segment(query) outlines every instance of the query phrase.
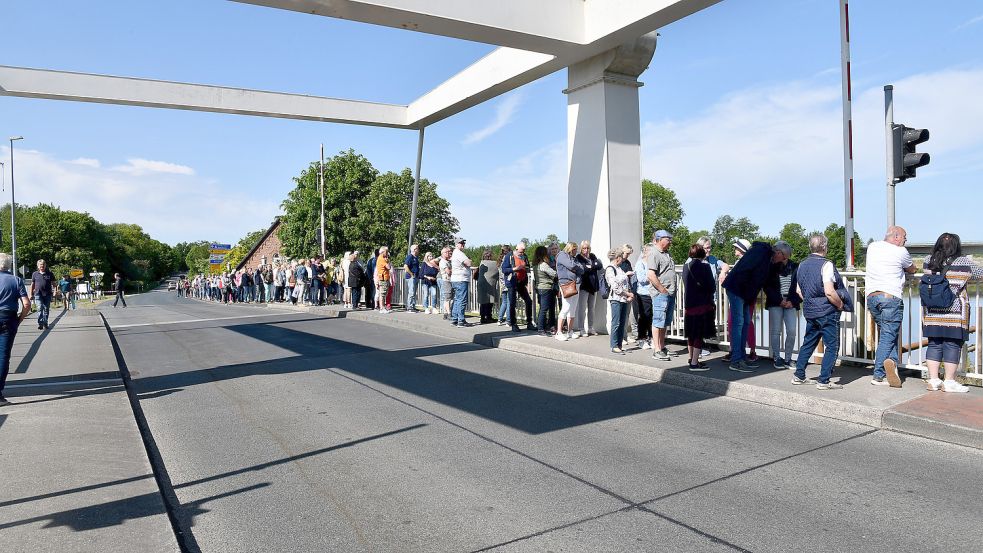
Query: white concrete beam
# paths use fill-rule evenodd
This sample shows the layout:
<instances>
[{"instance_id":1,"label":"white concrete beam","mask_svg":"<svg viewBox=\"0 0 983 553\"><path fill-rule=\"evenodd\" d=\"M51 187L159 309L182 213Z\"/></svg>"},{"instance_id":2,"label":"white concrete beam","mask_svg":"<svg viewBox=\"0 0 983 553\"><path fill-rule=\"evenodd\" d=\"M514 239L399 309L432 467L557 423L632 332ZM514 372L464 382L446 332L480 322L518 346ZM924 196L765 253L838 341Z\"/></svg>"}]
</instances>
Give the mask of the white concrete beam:
<instances>
[{"instance_id":1,"label":"white concrete beam","mask_svg":"<svg viewBox=\"0 0 983 553\"><path fill-rule=\"evenodd\" d=\"M584 0L497 0L490 2L455 0L233 0L238 2L378 25L545 53L557 53L575 45L584 43Z\"/></svg>"},{"instance_id":2,"label":"white concrete beam","mask_svg":"<svg viewBox=\"0 0 983 553\"><path fill-rule=\"evenodd\" d=\"M323 97L144 79L4 66L0 66L0 95L178 109L283 118L403 128L412 128L407 122L407 106L336 99Z\"/></svg>"}]
</instances>

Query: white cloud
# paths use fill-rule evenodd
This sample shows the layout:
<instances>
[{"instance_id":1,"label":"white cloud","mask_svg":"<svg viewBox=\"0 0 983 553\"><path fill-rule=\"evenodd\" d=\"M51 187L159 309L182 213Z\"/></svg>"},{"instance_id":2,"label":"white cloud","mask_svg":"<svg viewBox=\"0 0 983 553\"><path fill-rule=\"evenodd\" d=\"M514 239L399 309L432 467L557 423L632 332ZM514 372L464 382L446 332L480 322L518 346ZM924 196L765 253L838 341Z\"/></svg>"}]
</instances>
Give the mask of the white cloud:
<instances>
[{"instance_id":1,"label":"white cloud","mask_svg":"<svg viewBox=\"0 0 983 553\"><path fill-rule=\"evenodd\" d=\"M973 25L978 23L983 22L983 15L979 15L964 22L953 29L957 31L962 29Z\"/></svg>"},{"instance_id":2,"label":"white cloud","mask_svg":"<svg viewBox=\"0 0 983 553\"><path fill-rule=\"evenodd\" d=\"M202 239L233 242L249 232L268 225L279 212L279 200L232 193L216 181L196 176L181 165L153 162L145 167L157 167L165 170L136 171L144 160L130 159L128 167L134 167L132 171L101 167L97 164L63 160L39 151L17 150L17 203L31 205L43 202L55 204L63 209L89 213L102 223L137 223L153 238L169 243Z\"/></svg>"},{"instance_id":3,"label":"white cloud","mask_svg":"<svg viewBox=\"0 0 983 553\"><path fill-rule=\"evenodd\" d=\"M112 170L129 174L135 176L140 176L152 173L161 173L194 176L196 171L190 167L161 161L149 160L138 158L131 158L127 160L127 164L113 167Z\"/></svg>"},{"instance_id":4,"label":"white cloud","mask_svg":"<svg viewBox=\"0 0 983 553\"><path fill-rule=\"evenodd\" d=\"M469 133L462 142L466 145L477 143L487 138L500 130L511 122L518 108L522 101L522 97L521 93L513 93L505 98L496 105L495 112L495 117L493 121L485 127L476 131Z\"/></svg>"},{"instance_id":5,"label":"white cloud","mask_svg":"<svg viewBox=\"0 0 983 553\"><path fill-rule=\"evenodd\" d=\"M88 158L83 158L81 157L76 159L69 162L74 164L79 165L95 168L100 168L101 164L98 159Z\"/></svg>"},{"instance_id":6,"label":"white cloud","mask_svg":"<svg viewBox=\"0 0 983 553\"><path fill-rule=\"evenodd\" d=\"M735 91L695 116L644 124L642 134L642 174L675 190L690 215L698 216L691 226L708 226L718 214L764 213L784 204L781 224L797 216L828 221L842 219L842 110L839 84L818 84L811 80ZM931 184L933 176L966 171L968 167L979 166L983 147L983 108L974 92L983 87L983 68L961 68L916 75L895 82L895 121L931 130L932 138L921 150L932 153L932 164L919 171L919 188ZM882 216L873 217L874 210L883 209L883 195L885 138L883 88L879 86L857 92L853 104L855 190L867 196L865 221L879 229ZM809 196L809 209L802 208L807 191L828 191ZM777 230L760 221L765 232Z\"/></svg>"},{"instance_id":7,"label":"white cloud","mask_svg":"<svg viewBox=\"0 0 983 553\"><path fill-rule=\"evenodd\" d=\"M566 141L545 146L493 171L487 176L444 180L440 185L440 192L451 204L451 212L461 222L461 233L474 245L497 243L503 240L514 241L524 237L538 239L552 233L565 238L567 227L567 160Z\"/></svg>"}]
</instances>

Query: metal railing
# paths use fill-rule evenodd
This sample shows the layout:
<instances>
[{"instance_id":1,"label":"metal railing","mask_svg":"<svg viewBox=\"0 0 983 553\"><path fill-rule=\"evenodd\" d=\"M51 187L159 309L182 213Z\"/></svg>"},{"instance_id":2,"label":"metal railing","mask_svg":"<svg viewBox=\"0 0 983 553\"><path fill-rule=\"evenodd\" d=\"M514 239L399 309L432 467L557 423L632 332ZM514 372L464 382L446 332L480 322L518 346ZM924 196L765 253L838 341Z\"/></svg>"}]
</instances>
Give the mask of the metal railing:
<instances>
[{"instance_id":1,"label":"metal railing","mask_svg":"<svg viewBox=\"0 0 983 553\"><path fill-rule=\"evenodd\" d=\"M845 286L854 301L855 309L853 313L844 313L841 320L840 361L872 365L877 345L877 327L866 307L863 272L845 272L841 274ZM926 341L922 334L920 299L918 290L919 274L908 278L903 289L904 313L900 343L899 366L922 371ZM960 372L967 377L983 382L983 334L979 326L983 318L983 285L974 282L967 290L970 302L970 336L964 347ZM764 356L770 355L770 337L769 320L763 292L754 304L753 312L755 352ZM729 306L724 291L718 284L718 307L716 315L718 338L708 342L730 347L728 335ZM666 337L685 341L683 328L685 283L681 277L677 279L679 287L676 308ZM406 297L406 282L402 268L395 268L394 305L402 305ZM477 282L473 277L469 282L468 313L477 313L479 309L477 298ZM799 354L805 321L800 312L796 334L794 353ZM539 309L534 280L530 277L528 287L535 312ZM501 298L500 281L495 286L497 299L493 308L493 316L497 318ZM525 304L520 300L516 305L517 320L525 320ZM422 306L422 283L417 293L417 305ZM678 267L676 272L681 275L682 268Z\"/></svg>"}]
</instances>

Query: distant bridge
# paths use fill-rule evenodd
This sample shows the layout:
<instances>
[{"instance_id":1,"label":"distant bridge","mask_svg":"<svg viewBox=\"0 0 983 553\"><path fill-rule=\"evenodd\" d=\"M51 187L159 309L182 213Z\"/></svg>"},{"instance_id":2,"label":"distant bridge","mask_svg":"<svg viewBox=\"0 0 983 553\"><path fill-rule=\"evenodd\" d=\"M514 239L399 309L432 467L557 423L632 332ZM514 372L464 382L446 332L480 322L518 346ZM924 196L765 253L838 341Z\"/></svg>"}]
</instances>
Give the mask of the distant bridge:
<instances>
[{"instance_id":1,"label":"distant bridge","mask_svg":"<svg viewBox=\"0 0 983 553\"><path fill-rule=\"evenodd\" d=\"M906 247L911 255L919 258L930 255L935 243L931 244L907 244ZM983 242L962 242L962 251L964 255L970 255L978 257L983 257Z\"/></svg>"}]
</instances>

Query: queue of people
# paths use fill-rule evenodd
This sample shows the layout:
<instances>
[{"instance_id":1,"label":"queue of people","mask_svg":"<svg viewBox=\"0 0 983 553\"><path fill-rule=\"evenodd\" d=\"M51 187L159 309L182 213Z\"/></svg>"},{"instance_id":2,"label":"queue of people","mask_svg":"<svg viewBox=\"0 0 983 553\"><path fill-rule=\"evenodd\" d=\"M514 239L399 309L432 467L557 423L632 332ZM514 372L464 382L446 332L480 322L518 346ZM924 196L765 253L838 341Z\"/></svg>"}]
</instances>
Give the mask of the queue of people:
<instances>
[{"instance_id":1,"label":"queue of people","mask_svg":"<svg viewBox=\"0 0 983 553\"><path fill-rule=\"evenodd\" d=\"M811 384L824 391L843 387L830 379L839 354L841 314L855 309L839 274L827 256L828 239L820 233L809 237L809 257L794 262L789 243L736 240L732 244L737 261L732 267L712 254L712 240L704 235L691 245L679 277L671 254L672 234L659 229L634 259L632 245L617 246L598 258L589 241L536 247L530 260L525 242L503 246L497 259L486 249L475 268L464 251L467 241L458 237L453 245L421 255L419 245L413 245L401 265L404 281L402 302L407 313L440 314L455 327L473 326L466 317L470 281L474 279L480 324L498 323L516 332L527 330L562 341L598 334L598 323L609 328L611 354L620 355L632 350L652 350L653 360L670 362L676 354L667 348L667 329L680 324L687 342L687 366L692 372L708 371L709 341L718 338L717 315L725 298L730 308L726 330L731 349L723 358L731 372L754 373L761 367L756 352L754 321L756 303L763 294L769 332L769 347L774 369L793 369L792 385ZM199 276L188 283L192 297L224 302L286 302L319 305L338 302L351 309L373 309L390 314L397 272L385 245L363 263L358 252L347 252L340 260L315 258L208 277ZM983 268L961 253L959 237L942 234L924 265L927 272L946 276L954 299L946 306L923 308L923 334L929 341L926 353L930 388L952 392L966 391L954 379L962 346L969 334L969 306L965 290L968 283L983 278ZM902 290L907 275L917 270L904 245L908 237L904 228L891 226L883 240L868 245L865 304L879 330L871 385L900 388L898 346L903 310ZM818 376L809 379L805 371L821 339L825 349ZM607 301L610 321L596 321L602 301ZM801 314L805 321L801 345L793 360ZM676 302L683 304L677 317Z\"/></svg>"}]
</instances>

